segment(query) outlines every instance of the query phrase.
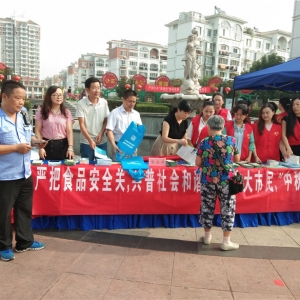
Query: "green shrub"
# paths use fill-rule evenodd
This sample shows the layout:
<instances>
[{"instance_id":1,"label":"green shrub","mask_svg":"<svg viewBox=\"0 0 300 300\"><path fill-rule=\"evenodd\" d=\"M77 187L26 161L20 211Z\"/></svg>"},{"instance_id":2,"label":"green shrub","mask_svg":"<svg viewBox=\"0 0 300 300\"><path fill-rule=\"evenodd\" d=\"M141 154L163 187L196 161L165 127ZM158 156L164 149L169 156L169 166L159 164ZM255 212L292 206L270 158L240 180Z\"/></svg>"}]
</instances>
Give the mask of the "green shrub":
<instances>
[{"instance_id":1,"label":"green shrub","mask_svg":"<svg viewBox=\"0 0 300 300\"><path fill-rule=\"evenodd\" d=\"M250 117L253 117L258 118L259 116L260 107L254 107L256 108L252 108L252 110L250 114Z\"/></svg>"},{"instance_id":2,"label":"green shrub","mask_svg":"<svg viewBox=\"0 0 300 300\"><path fill-rule=\"evenodd\" d=\"M141 103L137 103L137 104L135 107L136 110L140 112L158 113L163 113L168 114L169 112L169 107L165 105L155 104Z\"/></svg>"}]
</instances>

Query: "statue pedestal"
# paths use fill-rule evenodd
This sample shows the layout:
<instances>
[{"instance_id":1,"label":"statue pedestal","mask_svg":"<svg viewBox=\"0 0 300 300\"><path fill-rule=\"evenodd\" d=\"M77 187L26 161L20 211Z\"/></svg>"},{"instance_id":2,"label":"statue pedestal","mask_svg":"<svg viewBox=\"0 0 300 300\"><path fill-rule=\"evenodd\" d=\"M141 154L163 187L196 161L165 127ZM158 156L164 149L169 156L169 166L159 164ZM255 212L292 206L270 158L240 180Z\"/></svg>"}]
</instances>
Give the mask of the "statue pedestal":
<instances>
[{"instance_id":1,"label":"statue pedestal","mask_svg":"<svg viewBox=\"0 0 300 300\"><path fill-rule=\"evenodd\" d=\"M196 113L197 109L201 107L204 101L205 100L209 98L204 94L195 94L187 95L179 93L180 94L162 94L160 97L160 99L166 100L167 102L171 103L173 107L178 107L178 103L183 100L187 100L192 106L193 107L193 111L190 116L193 117L197 114Z\"/></svg>"}]
</instances>

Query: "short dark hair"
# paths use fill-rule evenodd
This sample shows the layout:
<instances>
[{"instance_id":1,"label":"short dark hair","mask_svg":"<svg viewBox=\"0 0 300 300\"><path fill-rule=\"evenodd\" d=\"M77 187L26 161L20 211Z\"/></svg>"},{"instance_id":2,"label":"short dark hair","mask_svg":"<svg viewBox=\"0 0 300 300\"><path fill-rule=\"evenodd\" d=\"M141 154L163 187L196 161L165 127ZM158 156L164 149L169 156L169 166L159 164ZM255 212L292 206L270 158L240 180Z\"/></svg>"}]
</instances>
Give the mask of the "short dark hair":
<instances>
[{"instance_id":1,"label":"short dark hair","mask_svg":"<svg viewBox=\"0 0 300 300\"><path fill-rule=\"evenodd\" d=\"M13 93L14 89L21 88L25 90L26 92L26 89L22 83L12 80L7 80L3 82L1 90L0 99L0 104L2 101L2 95L5 94L9 97L12 93Z\"/></svg>"},{"instance_id":2,"label":"short dark hair","mask_svg":"<svg viewBox=\"0 0 300 300\"><path fill-rule=\"evenodd\" d=\"M89 89L92 83L97 82L100 84L100 88L101 87L101 83L99 79L95 77L92 77L88 78L85 82L85 88L88 88Z\"/></svg>"},{"instance_id":3,"label":"short dark hair","mask_svg":"<svg viewBox=\"0 0 300 300\"><path fill-rule=\"evenodd\" d=\"M282 97L284 98L280 98L279 102L282 106L284 108L285 112L288 112L291 101L290 98L286 97Z\"/></svg>"},{"instance_id":4,"label":"short dark hair","mask_svg":"<svg viewBox=\"0 0 300 300\"><path fill-rule=\"evenodd\" d=\"M178 109L185 112L191 112L193 111L193 107L192 106L187 100L183 100L179 102L178 105Z\"/></svg>"},{"instance_id":5,"label":"short dark hair","mask_svg":"<svg viewBox=\"0 0 300 300\"><path fill-rule=\"evenodd\" d=\"M122 98L125 100L130 97L132 96L137 97L137 93L133 90L130 89L126 90L125 90L122 95Z\"/></svg>"}]
</instances>

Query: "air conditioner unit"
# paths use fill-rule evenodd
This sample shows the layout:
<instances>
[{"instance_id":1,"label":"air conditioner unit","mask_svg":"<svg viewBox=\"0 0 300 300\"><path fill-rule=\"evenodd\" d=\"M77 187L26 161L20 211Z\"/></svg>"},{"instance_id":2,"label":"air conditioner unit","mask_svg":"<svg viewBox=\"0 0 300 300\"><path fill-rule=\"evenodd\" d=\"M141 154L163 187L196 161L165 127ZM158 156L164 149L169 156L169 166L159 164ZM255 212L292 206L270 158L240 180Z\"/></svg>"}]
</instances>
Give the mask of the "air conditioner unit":
<instances>
[{"instance_id":1,"label":"air conditioner unit","mask_svg":"<svg viewBox=\"0 0 300 300\"><path fill-rule=\"evenodd\" d=\"M155 59L156 59L156 56L150 56L150 58Z\"/></svg>"}]
</instances>

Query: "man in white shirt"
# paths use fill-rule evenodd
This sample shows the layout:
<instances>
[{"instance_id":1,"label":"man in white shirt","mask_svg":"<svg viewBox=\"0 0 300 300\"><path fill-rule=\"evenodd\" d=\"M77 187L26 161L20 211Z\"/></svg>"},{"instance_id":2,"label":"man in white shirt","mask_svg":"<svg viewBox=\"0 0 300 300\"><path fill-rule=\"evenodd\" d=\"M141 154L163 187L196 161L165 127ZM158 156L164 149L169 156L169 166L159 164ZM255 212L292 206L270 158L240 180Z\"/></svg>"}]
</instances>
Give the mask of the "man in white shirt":
<instances>
[{"instance_id":1,"label":"man in white shirt","mask_svg":"<svg viewBox=\"0 0 300 300\"><path fill-rule=\"evenodd\" d=\"M122 100L123 104L111 111L108 117L108 121L106 126L107 132L107 136L112 146L112 157L114 161L116 160L115 155L116 155L116 151L120 151L117 144L121 137L128 127L133 120L136 124L141 125L142 123L140 115L137 111L133 109L136 103L137 95L135 91L131 90L126 90L123 94Z\"/></svg>"},{"instance_id":2,"label":"man in white shirt","mask_svg":"<svg viewBox=\"0 0 300 300\"><path fill-rule=\"evenodd\" d=\"M80 149L81 157L87 158L90 160L95 160L94 151L95 147L97 147L106 151L107 151L107 139L105 133L107 121L107 118L109 114L109 110L107 101L103 98L100 98L101 86L99 79L93 77L89 77L85 82L85 88L87 96L82 99L77 103L77 107L75 117L78 117L79 124L81 132L80 137Z\"/></svg>"}]
</instances>

